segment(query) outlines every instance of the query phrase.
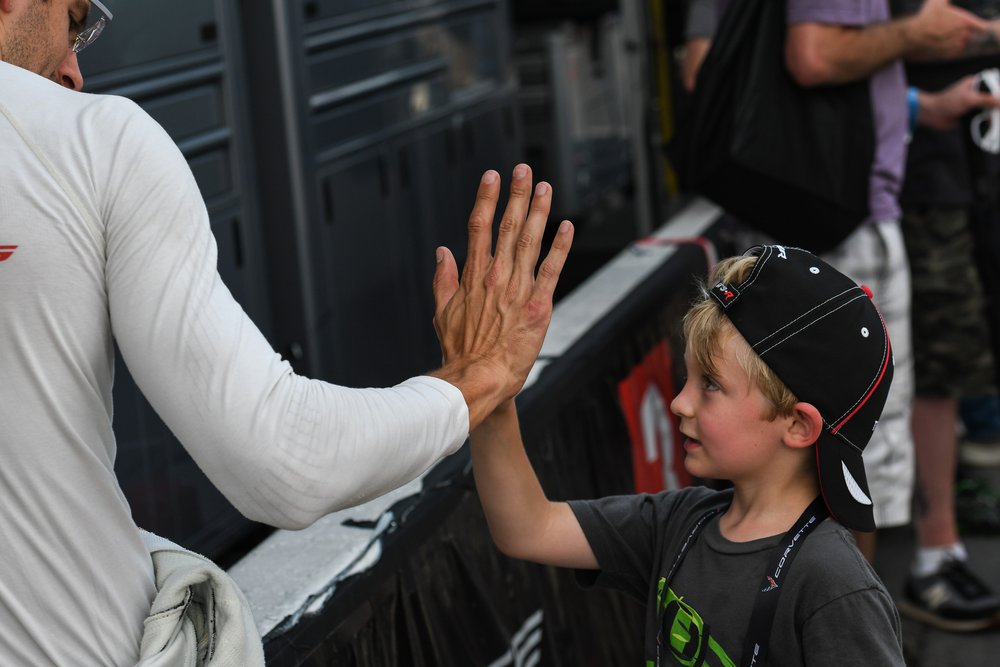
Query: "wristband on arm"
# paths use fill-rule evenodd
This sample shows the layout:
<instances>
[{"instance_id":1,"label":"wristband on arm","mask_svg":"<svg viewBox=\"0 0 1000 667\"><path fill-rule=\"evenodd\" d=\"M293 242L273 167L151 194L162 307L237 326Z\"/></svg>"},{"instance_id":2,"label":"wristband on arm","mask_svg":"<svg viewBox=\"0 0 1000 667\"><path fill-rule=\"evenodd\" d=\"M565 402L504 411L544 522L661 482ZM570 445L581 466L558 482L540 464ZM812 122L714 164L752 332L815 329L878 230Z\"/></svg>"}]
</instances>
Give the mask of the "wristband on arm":
<instances>
[{"instance_id":1,"label":"wristband on arm","mask_svg":"<svg viewBox=\"0 0 1000 667\"><path fill-rule=\"evenodd\" d=\"M907 99L908 115L909 131L912 133L916 127L920 108L918 90L917 88L912 86L907 88Z\"/></svg>"}]
</instances>

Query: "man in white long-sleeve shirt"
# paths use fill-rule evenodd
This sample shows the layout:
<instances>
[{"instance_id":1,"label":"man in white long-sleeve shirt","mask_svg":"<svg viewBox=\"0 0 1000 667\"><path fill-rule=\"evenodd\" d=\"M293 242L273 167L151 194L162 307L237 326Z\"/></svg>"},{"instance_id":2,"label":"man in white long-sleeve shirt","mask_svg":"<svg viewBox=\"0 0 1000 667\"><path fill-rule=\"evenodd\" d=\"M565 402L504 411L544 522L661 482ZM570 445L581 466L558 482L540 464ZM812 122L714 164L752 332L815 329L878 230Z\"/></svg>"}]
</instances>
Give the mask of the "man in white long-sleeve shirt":
<instances>
[{"instance_id":1,"label":"man in white long-sleeve shirt","mask_svg":"<svg viewBox=\"0 0 1000 667\"><path fill-rule=\"evenodd\" d=\"M133 103L120 97L84 95L75 53L94 39L108 19L88 0L0 0L0 347L0 664L123 665L135 664L142 627L154 592L151 562L114 474L115 441L112 429L113 339L143 393L216 486L247 517L281 527L302 527L329 512L373 498L409 480L461 446L471 428L520 389L539 349L551 315L553 289L572 240L573 226L564 221L536 278L534 269L552 192L543 182L532 191L531 171L523 164L517 171L494 255L490 228L501 185L495 171L484 175L470 222L469 256L461 280L451 252L439 248L434 288L445 366L389 389L347 389L294 375L236 303L216 272L216 247L203 201L185 160L164 131Z\"/></svg>"}]
</instances>

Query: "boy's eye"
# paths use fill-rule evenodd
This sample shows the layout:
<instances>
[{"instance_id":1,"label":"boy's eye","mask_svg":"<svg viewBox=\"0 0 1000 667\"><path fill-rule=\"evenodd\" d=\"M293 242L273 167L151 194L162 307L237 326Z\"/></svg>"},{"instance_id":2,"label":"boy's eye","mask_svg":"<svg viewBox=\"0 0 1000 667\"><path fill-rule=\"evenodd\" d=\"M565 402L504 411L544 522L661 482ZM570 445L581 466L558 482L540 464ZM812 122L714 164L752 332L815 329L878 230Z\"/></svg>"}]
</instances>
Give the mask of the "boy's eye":
<instances>
[{"instance_id":1,"label":"boy's eye","mask_svg":"<svg viewBox=\"0 0 1000 667\"><path fill-rule=\"evenodd\" d=\"M702 376L702 388L707 391L715 391L719 389L719 387L715 380L710 376Z\"/></svg>"}]
</instances>

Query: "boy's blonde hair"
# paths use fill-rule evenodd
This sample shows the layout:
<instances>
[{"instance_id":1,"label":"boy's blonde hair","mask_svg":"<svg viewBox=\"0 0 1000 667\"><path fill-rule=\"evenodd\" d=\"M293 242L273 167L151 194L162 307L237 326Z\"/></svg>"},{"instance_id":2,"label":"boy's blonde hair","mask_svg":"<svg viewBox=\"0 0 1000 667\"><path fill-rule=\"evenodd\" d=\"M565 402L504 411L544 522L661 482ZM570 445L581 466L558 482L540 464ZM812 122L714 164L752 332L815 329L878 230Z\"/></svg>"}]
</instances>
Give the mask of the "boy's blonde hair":
<instances>
[{"instance_id":1,"label":"boy's blonde hair","mask_svg":"<svg viewBox=\"0 0 1000 667\"><path fill-rule=\"evenodd\" d=\"M707 289L703 288L701 296L692 306L685 316L683 329L688 351L699 366L711 375L718 376L717 360L720 355L723 342L730 336L736 336L743 343L737 355L737 362L746 373L752 385L760 389L771 405L771 410L764 418L772 420L780 416L790 416L798 399L742 338L739 333L718 305L709 295ZM730 285L743 283L759 259L753 255L723 259L708 278L710 286L721 282Z\"/></svg>"}]
</instances>

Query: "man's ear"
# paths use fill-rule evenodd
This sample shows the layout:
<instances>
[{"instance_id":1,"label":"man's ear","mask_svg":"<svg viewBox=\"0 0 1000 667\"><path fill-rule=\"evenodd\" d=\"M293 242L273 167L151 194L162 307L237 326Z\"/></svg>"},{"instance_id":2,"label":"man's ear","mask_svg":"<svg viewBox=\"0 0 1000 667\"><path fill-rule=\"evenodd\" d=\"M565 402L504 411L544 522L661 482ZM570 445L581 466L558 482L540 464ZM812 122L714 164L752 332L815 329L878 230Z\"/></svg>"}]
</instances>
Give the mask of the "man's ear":
<instances>
[{"instance_id":1,"label":"man's ear","mask_svg":"<svg viewBox=\"0 0 1000 667\"><path fill-rule=\"evenodd\" d=\"M790 424L785 434L784 442L787 446L795 448L803 448L811 446L818 440L823 428L823 420L818 410L814 405L804 402L799 402L794 405Z\"/></svg>"}]
</instances>

